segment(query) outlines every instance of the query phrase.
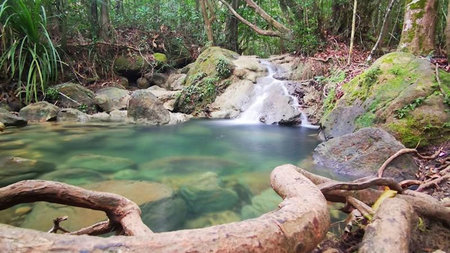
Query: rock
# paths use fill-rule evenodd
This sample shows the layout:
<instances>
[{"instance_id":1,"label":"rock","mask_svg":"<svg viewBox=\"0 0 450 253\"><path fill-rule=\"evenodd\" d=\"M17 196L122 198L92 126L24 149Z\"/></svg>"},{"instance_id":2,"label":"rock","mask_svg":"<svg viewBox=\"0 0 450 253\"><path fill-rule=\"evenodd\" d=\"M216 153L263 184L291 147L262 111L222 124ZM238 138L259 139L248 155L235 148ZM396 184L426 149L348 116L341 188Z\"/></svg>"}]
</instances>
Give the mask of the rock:
<instances>
[{"instance_id":1,"label":"rock","mask_svg":"<svg viewBox=\"0 0 450 253\"><path fill-rule=\"evenodd\" d=\"M150 67L146 60L141 56L139 55L132 55L130 56L121 56L117 57L114 63L114 71L119 75L127 78L129 81L134 82L145 73L146 70Z\"/></svg>"},{"instance_id":2,"label":"rock","mask_svg":"<svg viewBox=\"0 0 450 253\"><path fill-rule=\"evenodd\" d=\"M168 79L168 77L166 74L160 73L149 73L145 75L145 77L149 82L150 86L151 86L155 85L165 89L165 84Z\"/></svg>"},{"instance_id":3,"label":"rock","mask_svg":"<svg viewBox=\"0 0 450 253\"><path fill-rule=\"evenodd\" d=\"M164 88L168 89L169 90L182 90L184 87L184 83L187 76L186 74L171 74L168 78L166 84L165 82Z\"/></svg>"},{"instance_id":4,"label":"rock","mask_svg":"<svg viewBox=\"0 0 450 253\"><path fill-rule=\"evenodd\" d=\"M200 217L188 220L183 228L188 229L193 229L206 227L218 225L235 222L240 221L240 218L238 214L232 211L225 211L221 212L218 212L202 214Z\"/></svg>"},{"instance_id":5,"label":"rock","mask_svg":"<svg viewBox=\"0 0 450 253\"><path fill-rule=\"evenodd\" d=\"M267 189L258 195L253 197L251 201L252 205L246 205L242 208L241 213L241 217L243 220L246 219L254 218L258 217L263 214L277 209L279 204L282 202L282 198L275 192L271 189Z\"/></svg>"},{"instance_id":6,"label":"rock","mask_svg":"<svg viewBox=\"0 0 450 253\"><path fill-rule=\"evenodd\" d=\"M180 188L180 195L186 202L190 212L198 214L199 213L204 213L227 210L233 208L238 202L238 195L234 191L220 187L218 178L216 173L211 172L207 172L198 177L195 181L191 182Z\"/></svg>"},{"instance_id":7,"label":"rock","mask_svg":"<svg viewBox=\"0 0 450 253\"><path fill-rule=\"evenodd\" d=\"M185 201L179 197L171 197L169 198L165 198L158 201L147 203L140 206L142 213L141 217L143 222L154 232L163 232L177 230L181 228L185 221L187 213L187 207Z\"/></svg>"},{"instance_id":8,"label":"rock","mask_svg":"<svg viewBox=\"0 0 450 253\"><path fill-rule=\"evenodd\" d=\"M158 63L156 64L164 64L168 62L167 56L165 54L161 53L154 53L153 56L154 60Z\"/></svg>"},{"instance_id":9,"label":"rock","mask_svg":"<svg viewBox=\"0 0 450 253\"><path fill-rule=\"evenodd\" d=\"M81 123L88 122L89 120L89 115L80 111L76 109L70 108L63 108L58 112L57 119L60 122L83 122Z\"/></svg>"},{"instance_id":10,"label":"rock","mask_svg":"<svg viewBox=\"0 0 450 253\"><path fill-rule=\"evenodd\" d=\"M1 121L0 123L0 132L3 132L5 130L5 126Z\"/></svg>"},{"instance_id":11,"label":"rock","mask_svg":"<svg viewBox=\"0 0 450 253\"><path fill-rule=\"evenodd\" d=\"M59 109L58 107L45 101L41 101L36 103L30 104L20 110L19 115L27 120L31 122L39 122L52 121L56 120Z\"/></svg>"},{"instance_id":12,"label":"rock","mask_svg":"<svg viewBox=\"0 0 450 253\"><path fill-rule=\"evenodd\" d=\"M65 162L63 168L80 168L93 171L105 173L113 173L121 170L130 169L137 169L136 163L131 160L125 158L100 155L92 154L82 154L76 155L68 159L66 163Z\"/></svg>"},{"instance_id":13,"label":"rock","mask_svg":"<svg viewBox=\"0 0 450 253\"><path fill-rule=\"evenodd\" d=\"M254 172L247 172L236 174L231 174L225 177L224 180L226 187L230 186L234 188L237 193L236 188L244 188L250 190L251 195L259 195L262 191L267 189L270 185L270 171L256 171Z\"/></svg>"},{"instance_id":14,"label":"rock","mask_svg":"<svg viewBox=\"0 0 450 253\"><path fill-rule=\"evenodd\" d=\"M23 180L30 179L34 179L45 173L55 170L55 165L51 163L28 159L17 157L4 157L0 159L0 188L10 184Z\"/></svg>"},{"instance_id":15,"label":"rock","mask_svg":"<svg viewBox=\"0 0 450 253\"><path fill-rule=\"evenodd\" d=\"M137 79L136 83L138 88L141 89L148 89L146 88L150 87L150 83L148 79L144 77L141 77Z\"/></svg>"},{"instance_id":16,"label":"rock","mask_svg":"<svg viewBox=\"0 0 450 253\"><path fill-rule=\"evenodd\" d=\"M16 214L14 215L23 215L27 214L32 211L32 208L29 206L24 206L20 207L16 209L15 209L14 213Z\"/></svg>"},{"instance_id":17,"label":"rock","mask_svg":"<svg viewBox=\"0 0 450 253\"><path fill-rule=\"evenodd\" d=\"M170 122L170 114L168 110L163 107L163 105L151 91L145 90L138 90L133 92L128 106L128 117L133 119L136 121L142 121L150 124L159 125L166 124Z\"/></svg>"},{"instance_id":18,"label":"rock","mask_svg":"<svg viewBox=\"0 0 450 253\"><path fill-rule=\"evenodd\" d=\"M217 97L215 101L210 105L211 113L211 118L221 119L226 118L234 118L238 117L241 112L242 108L251 101L251 95L253 91L254 85L252 81L246 80L242 80L232 84L226 89L224 93Z\"/></svg>"},{"instance_id":19,"label":"rock","mask_svg":"<svg viewBox=\"0 0 450 253\"><path fill-rule=\"evenodd\" d=\"M170 100L176 99L177 95L181 92L177 91L170 91L165 89L158 86L153 86L147 89L149 91L158 98L158 100L164 103Z\"/></svg>"},{"instance_id":20,"label":"rock","mask_svg":"<svg viewBox=\"0 0 450 253\"><path fill-rule=\"evenodd\" d=\"M22 225L22 227L35 229L43 231L48 231L52 226L52 220L54 217L69 216L69 219L63 223L64 228L70 231L74 231L81 228L94 224L107 218L104 212L87 209L42 202L36 203L31 213L27 215L26 219ZM129 181L102 181L104 182L81 186L84 188L96 191L115 193L125 197L133 201L140 206L153 202L159 201L173 196L173 191L166 186L158 183Z\"/></svg>"},{"instance_id":21,"label":"rock","mask_svg":"<svg viewBox=\"0 0 450 253\"><path fill-rule=\"evenodd\" d=\"M67 169L61 169L53 171L49 173L44 174L39 178L45 180L49 180L61 182L73 185L80 185L87 184L95 182L104 181L105 177L98 172L90 170L84 169L72 168Z\"/></svg>"},{"instance_id":22,"label":"rock","mask_svg":"<svg viewBox=\"0 0 450 253\"><path fill-rule=\"evenodd\" d=\"M15 115L15 114L4 109L0 108L0 122L4 124L4 126L15 126L19 127L26 126L27 124L27 120L19 116Z\"/></svg>"},{"instance_id":23,"label":"rock","mask_svg":"<svg viewBox=\"0 0 450 253\"><path fill-rule=\"evenodd\" d=\"M392 155L404 147L401 143L383 129L377 128L364 128L356 132L332 139L326 142L319 144L313 152L314 162L322 168L334 171L340 174L355 177L375 176L380 166ZM415 178L415 174L418 168L410 155L403 155L391 162L385 171L385 176L394 178L398 181Z\"/></svg>"},{"instance_id":24,"label":"rock","mask_svg":"<svg viewBox=\"0 0 450 253\"><path fill-rule=\"evenodd\" d=\"M285 95L279 91L283 88L277 86L273 86L269 89L273 90L272 95L267 97L263 102L262 107L263 110L259 113L260 117L260 121L266 124L272 124L277 123L289 125L294 125L299 123L300 121L301 112L295 107L293 98Z\"/></svg>"},{"instance_id":25,"label":"rock","mask_svg":"<svg viewBox=\"0 0 450 253\"><path fill-rule=\"evenodd\" d=\"M58 105L63 108L78 108L83 105L89 111L93 111L93 107L95 103L95 95L93 92L79 84L73 83L65 83L53 87L65 96L60 95L58 99Z\"/></svg>"},{"instance_id":26,"label":"rock","mask_svg":"<svg viewBox=\"0 0 450 253\"><path fill-rule=\"evenodd\" d=\"M201 53L194 64L190 68L185 81L185 87L182 91L175 104L175 111L190 114L197 111L198 112L204 110L208 105L214 101L220 90L222 90L229 85L229 82L223 80L229 78L234 68L233 60L237 59L239 55L231 51L217 47L210 47Z\"/></svg>"},{"instance_id":27,"label":"rock","mask_svg":"<svg viewBox=\"0 0 450 253\"><path fill-rule=\"evenodd\" d=\"M450 118L450 109L443 96L437 87L434 66L428 60L416 57L411 54L400 52L394 52L379 58L368 70L342 86L345 95L334 104L330 104L321 121L326 138L331 138L347 134L364 127L377 126L389 131L407 147L414 147L419 143L424 146L450 140L450 129L448 125ZM447 94L450 89L450 74L440 70L441 87Z\"/></svg>"},{"instance_id":28,"label":"rock","mask_svg":"<svg viewBox=\"0 0 450 253\"><path fill-rule=\"evenodd\" d=\"M120 77L119 79L118 86L120 86L116 88L118 88L125 89L129 87L129 80L125 77Z\"/></svg>"},{"instance_id":29,"label":"rock","mask_svg":"<svg viewBox=\"0 0 450 253\"><path fill-rule=\"evenodd\" d=\"M126 90L113 87L107 87L109 88L104 88L96 92L96 95L95 99L97 103L98 106L104 111L109 113L110 112L114 110L117 110L126 109L129 101L131 97L130 92Z\"/></svg>"},{"instance_id":30,"label":"rock","mask_svg":"<svg viewBox=\"0 0 450 253\"><path fill-rule=\"evenodd\" d=\"M102 113L97 113L90 115L89 116L89 121L92 122L110 122L111 120L111 115L105 112L100 112Z\"/></svg>"},{"instance_id":31,"label":"rock","mask_svg":"<svg viewBox=\"0 0 450 253\"><path fill-rule=\"evenodd\" d=\"M173 125L183 123L188 121L194 116L190 115L181 113L170 113L170 120L168 124L171 125Z\"/></svg>"},{"instance_id":32,"label":"rock","mask_svg":"<svg viewBox=\"0 0 450 253\"><path fill-rule=\"evenodd\" d=\"M128 117L127 116L128 112L125 110L114 110L110 112L110 121L115 122L126 122L128 121Z\"/></svg>"}]
</instances>

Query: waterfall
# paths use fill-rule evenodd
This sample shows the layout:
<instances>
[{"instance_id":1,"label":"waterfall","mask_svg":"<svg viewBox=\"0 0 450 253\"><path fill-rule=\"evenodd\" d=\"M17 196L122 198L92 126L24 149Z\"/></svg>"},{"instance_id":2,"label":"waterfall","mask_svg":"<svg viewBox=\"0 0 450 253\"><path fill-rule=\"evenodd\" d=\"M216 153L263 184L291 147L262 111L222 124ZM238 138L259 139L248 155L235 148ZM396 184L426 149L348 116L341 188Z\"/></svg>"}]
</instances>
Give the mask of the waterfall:
<instances>
[{"instance_id":1,"label":"waterfall","mask_svg":"<svg viewBox=\"0 0 450 253\"><path fill-rule=\"evenodd\" d=\"M274 76L279 70L276 66L269 62L261 59L261 64L265 66L268 72L267 76L258 79L253 91L252 98L242 113L236 120L238 123L257 123L262 122L268 124L293 121L301 119L301 126L317 129L319 127L310 124L305 114L300 109L298 99L290 94L286 85L286 81L277 80Z\"/></svg>"}]
</instances>

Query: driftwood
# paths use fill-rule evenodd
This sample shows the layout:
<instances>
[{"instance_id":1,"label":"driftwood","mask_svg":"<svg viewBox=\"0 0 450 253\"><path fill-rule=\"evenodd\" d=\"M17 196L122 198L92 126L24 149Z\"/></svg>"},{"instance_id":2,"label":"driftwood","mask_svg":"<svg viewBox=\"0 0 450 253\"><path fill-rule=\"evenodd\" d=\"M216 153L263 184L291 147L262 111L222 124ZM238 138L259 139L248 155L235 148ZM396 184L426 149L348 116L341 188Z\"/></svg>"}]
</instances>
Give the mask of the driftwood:
<instances>
[{"instance_id":1,"label":"driftwood","mask_svg":"<svg viewBox=\"0 0 450 253\"><path fill-rule=\"evenodd\" d=\"M94 237L83 235L79 236L64 234L51 234L4 225L0 225L0 243L3 252L46 252L53 251L76 252L106 251L143 252L310 252L325 236L329 227L329 215L326 201L320 190L307 178L296 171L294 166L286 165L275 168L271 175L271 183L274 190L284 199L279 206L278 210L250 220L205 228L161 233L153 233L138 219L139 209L133 202L114 194L94 192L60 183L41 181L24 181L0 189L0 209L5 209L19 203L37 201L47 201L96 209L106 211L111 222L121 225L126 234L135 236L114 236L106 238ZM109 224L103 223L98 225L103 228ZM134 225L129 227L128 222Z\"/></svg>"}]
</instances>

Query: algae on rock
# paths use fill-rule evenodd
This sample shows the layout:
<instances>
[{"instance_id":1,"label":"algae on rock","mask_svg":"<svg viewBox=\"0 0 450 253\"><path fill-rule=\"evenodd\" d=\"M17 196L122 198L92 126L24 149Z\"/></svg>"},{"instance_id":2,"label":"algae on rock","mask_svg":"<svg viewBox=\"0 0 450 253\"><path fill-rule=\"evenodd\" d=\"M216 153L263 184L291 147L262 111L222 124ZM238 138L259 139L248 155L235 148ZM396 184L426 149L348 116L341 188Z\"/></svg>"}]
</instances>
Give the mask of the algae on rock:
<instances>
[{"instance_id":1,"label":"algae on rock","mask_svg":"<svg viewBox=\"0 0 450 253\"><path fill-rule=\"evenodd\" d=\"M347 134L364 127L379 126L390 132L407 147L414 147L420 142L421 146L438 143L450 139L449 122L450 117L448 99L450 74L442 71L439 75L441 82L441 89L437 82L434 68L427 60L416 57L411 54L400 52L395 52L386 55L377 60L369 69L349 82L343 85L344 96L333 105L327 105L332 110L322 118L321 123L324 128L325 137L331 138ZM439 92L443 89L446 94Z\"/></svg>"}]
</instances>

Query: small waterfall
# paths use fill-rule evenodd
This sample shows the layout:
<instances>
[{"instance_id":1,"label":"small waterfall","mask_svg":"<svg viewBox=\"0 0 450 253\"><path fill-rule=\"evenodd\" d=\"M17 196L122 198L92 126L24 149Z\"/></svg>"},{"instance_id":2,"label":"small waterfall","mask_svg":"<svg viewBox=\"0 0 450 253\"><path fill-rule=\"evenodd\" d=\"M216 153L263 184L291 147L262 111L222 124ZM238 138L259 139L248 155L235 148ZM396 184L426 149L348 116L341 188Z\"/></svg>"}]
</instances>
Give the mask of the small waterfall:
<instances>
[{"instance_id":1,"label":"small waterfall","mask_svg":"<svg viewBox=\"0 0 450 253\"><path fill-rule=\"evenodd\" d=\"M300 109L298 99L294 96L290 95L285 81L281 81L274 78L274 76L278 71L276 67L268 61L262 60L261 62L267 69L268 75L258 80L256 84L252 95L252 99L247 107L236 120L238 123L248 123L252 124L262 122L270 124L291 118L301 118L301 126L309 128L317 129L318 126L311 125L306 116Z\"/></svg>"}]
</instances>

